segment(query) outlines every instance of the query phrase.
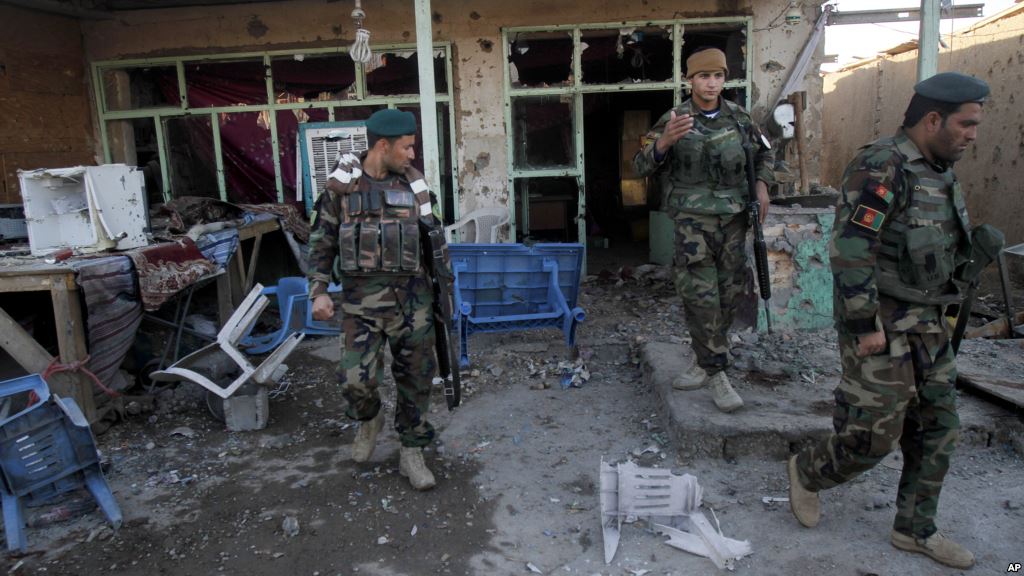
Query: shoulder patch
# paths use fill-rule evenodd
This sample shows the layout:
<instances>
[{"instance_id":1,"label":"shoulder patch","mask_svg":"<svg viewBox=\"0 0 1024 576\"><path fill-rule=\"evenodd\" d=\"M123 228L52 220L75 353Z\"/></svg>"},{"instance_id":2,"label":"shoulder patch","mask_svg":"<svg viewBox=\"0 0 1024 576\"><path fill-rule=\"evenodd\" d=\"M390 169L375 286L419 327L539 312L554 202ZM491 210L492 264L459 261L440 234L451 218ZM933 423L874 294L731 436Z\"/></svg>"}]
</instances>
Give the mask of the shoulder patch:
<instances>
[{"instance_id":1,"label":"shoulder patch","mask_svg":"<svg viewBox=\"0 0 1024 576\"><path fill-rule=\"evenodd\" d=\"M891 204L895 196L893 192L880 182L875 180L869 180L865 185L865 191L872 194L876 197L881 200L887 205Z\"/></svg>"},{"instance_id":2,"label":"shoulder patch","mask_svg":"<svg viewBox=\"0 0 1024 576\"><path fill-rule=\"evenodd\" d=\"M860 203L855 211L850 221L857 225L875 232L879 231L885 218L885 214L880 211Z\"/></svg>"}]
</instances>

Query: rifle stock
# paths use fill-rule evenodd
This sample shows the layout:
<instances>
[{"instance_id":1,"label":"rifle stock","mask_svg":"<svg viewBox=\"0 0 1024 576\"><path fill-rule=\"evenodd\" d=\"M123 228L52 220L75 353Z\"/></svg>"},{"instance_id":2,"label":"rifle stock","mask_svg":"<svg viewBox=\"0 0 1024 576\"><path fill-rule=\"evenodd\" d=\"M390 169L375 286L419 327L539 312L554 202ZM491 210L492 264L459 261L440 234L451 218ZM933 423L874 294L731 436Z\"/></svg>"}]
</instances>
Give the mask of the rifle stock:
<instances>
[{"instance_id":1,"label":"rifle stock","mask_svg":"<svg viewBox=\"0 0 1024 576\"><path fill-rule=\"evenodd\" d=\"M425 264L430 277L433 290L433 309L435 336L435 350L438 362L438 372L443 381L444 398L450 412L461 403L461 384L458 366L458 352L451 338L452 308L452 278L448 268L446 254L447 248L442 229L439 225L430 224L421 219L419 223L422 247L425 257Z\"/></svg>"},{"instance_id":2,"label":"rifle stock","mask_svg":"<svg viewBox=\"0 0 1024 576\"><path fill-rule=\"evenodd\" d=\"M746 157L746 171L749 201L748 208L751 225L754 235L753 246L757 280L760 296L764 304L767 330L770 335L772 330L770 310L771 288L767 257L767 250L760 218L760 202L757 195L756 186L755 161L750 128L741 125L742 144Z\"/></svg>"}]
</instances>

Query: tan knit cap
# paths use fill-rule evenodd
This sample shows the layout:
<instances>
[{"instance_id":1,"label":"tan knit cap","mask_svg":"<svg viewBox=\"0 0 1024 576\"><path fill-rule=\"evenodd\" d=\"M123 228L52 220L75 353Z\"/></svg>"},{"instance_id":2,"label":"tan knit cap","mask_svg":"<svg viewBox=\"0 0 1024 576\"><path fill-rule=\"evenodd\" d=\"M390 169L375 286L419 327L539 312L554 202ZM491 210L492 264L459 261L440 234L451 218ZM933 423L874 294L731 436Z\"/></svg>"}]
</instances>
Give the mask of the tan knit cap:
<instances>
[{"instance_id":1,"label":"tan knit cap","mask_svg":"<svg viewBox=\"0 0 1024 576\"><path fill-rule=\"evenodd\" d=\"M715 48L709 48L690 55L686 62L686 78L688 79L701 72L715 72L721 70L728 76L729 72L726 62L726 56L723 51Z\"/></svg>"}]
</instances>

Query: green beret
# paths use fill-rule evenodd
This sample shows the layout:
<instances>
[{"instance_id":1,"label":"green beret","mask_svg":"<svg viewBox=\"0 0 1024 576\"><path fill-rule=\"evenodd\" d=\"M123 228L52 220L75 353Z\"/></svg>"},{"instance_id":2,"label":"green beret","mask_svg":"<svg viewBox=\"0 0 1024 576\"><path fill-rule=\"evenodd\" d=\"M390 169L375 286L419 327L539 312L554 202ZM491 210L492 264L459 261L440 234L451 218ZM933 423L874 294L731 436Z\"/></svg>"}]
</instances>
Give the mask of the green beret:
<instances>
[{"instance_id":1,"label":"green beret","mask_svg":"<svg viewBox=\"0 0 1024 576\"><path fill-rule=\"evenodd\" d=\"M401 111L397 109L385 109L374 112L366 122L367 131L375 135L383 137L395 137L409 135L415 135L417 130L417 126L414 114L407 111Z\"/></svg>"},{"instance_id":2,"label":"green beret","mask_svg":"<svg viewBox=\"0 0 1024 576\"><path fill-rule=\"evenodd\" d=\"M959 104L970 102L983 102L991 90L987 83L975 77L955 72L944 72L930 77L918 83L914 87L915 92L922 96L936 101Z\"/></svg>"}]
</instances>

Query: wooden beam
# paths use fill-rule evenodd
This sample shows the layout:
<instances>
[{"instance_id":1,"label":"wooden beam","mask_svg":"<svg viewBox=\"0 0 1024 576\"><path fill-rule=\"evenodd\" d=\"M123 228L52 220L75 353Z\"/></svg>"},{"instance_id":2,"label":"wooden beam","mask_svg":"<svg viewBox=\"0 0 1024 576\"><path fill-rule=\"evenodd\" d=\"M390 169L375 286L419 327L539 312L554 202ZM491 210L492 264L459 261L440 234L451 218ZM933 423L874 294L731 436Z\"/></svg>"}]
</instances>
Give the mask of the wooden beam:
<instances>
[{"instance_id":1,"label":"wooden beam","mask_svg":"<svg viewBox=\"0 0 1024 576\"><path fill-rule=\"evenodd\" d=\"M54 358L5 311L0 307L0 346L28 373L43 373ZM73 398L85 412L85 405L90 406L91 414L86 414L86 419L94 418L95 411L92 399L91 385L84 390L88 393L83 396L82 376L71 373L64 372L55 374L47 381L52 392L64 397ZM83 405L87 400L88 404Z\"/></svg>"}]
</instances>

